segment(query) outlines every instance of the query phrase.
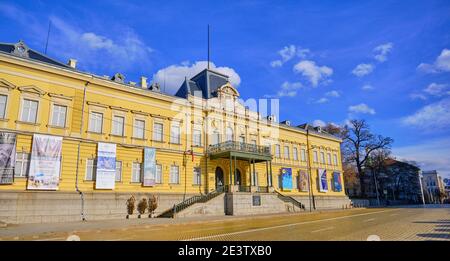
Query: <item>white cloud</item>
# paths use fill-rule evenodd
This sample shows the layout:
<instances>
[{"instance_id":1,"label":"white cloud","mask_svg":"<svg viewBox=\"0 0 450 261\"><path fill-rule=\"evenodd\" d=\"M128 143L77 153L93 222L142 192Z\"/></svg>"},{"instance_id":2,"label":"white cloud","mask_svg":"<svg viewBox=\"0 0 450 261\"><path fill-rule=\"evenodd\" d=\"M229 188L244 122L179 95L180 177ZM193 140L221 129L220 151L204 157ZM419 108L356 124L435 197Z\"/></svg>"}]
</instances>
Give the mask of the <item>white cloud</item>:
<instances>
[{"instance_id":1,"label":"white cloud","mask_svg":"<svg viewBox=\"0 0 450 261\"><path fill-rule=\"evenodd\" d=\"M446 128L450 127L450 97L442 100L425 106L413 114L402 119L402 123L408 126L411 126L430 131L442 130Z\"/></svg>"},{"instance_id":2,"label":"white cloud","mask_svg":"<svg viewBox=\"0 0 450 261\"><path fill-rule=\"evenodd\" d=\"M170 94L174 94L182 84L186 77L189 79L197 74L206 68L207 68L207 61L198 61L190 65L186 61L181 64L171 65L165 68L158 70L153 76L153 82L156 82L160 84L162 88L165 83L165 92ZM214 63L210 62L210 68L213 70L226 75L229 76L229 81L234 87L238 87L241 81L240 77L233 68L227 67L217 67Z\"/></svg>"},{"instance_id":3,"label":"white cloud","mask_svg":"<svg viewBox=\"0 0 450 261\"><path fill-rule=\"evenodd\" d=\"M450 145L450 138L444 138L440 139L428 140L427 141L413 145L398 147L392 147L393 155L402 160L413 160L419 163L422 170L432 170L436 169L439 173L439 174L450 178L450 155L449 151Z\"/></svg>"},{"instance_id":4,"label":"white cloud","mask_svg":"<svg viewBox=\"0 0 450 261\"><path fill-rule=\"evenodd\" d=\"M334 90L328 92L327 93L326 91L325 96L338 98L339 96L340 98L340 93L338 91Z\"/></svg>"},{"instance_id":5,"label":"white cloud","mask_svg":"<svg viewBox=\"0 0 450 261\"><path fill-rule=\"evenodd\" d=\"M325 66L317 66L314 61L307 60L303 60L296 64L293 69L295 73L300 73L310 81L313 87L315 87L321 82L325 82L325 81L329 79L327 78L333 74L333 69L329 67Z\"/></svg>"},{"instance_id":6,"label":"white cloud","mask_svg":"<svg viewBox=\"0 0 450 261\"><path fill-rule=\"evenodd\" d=\"M431 95L436 96L441 96L444 94L446 94L446 90L448 85L447 84L443 84L431 83L424 89L424 93L425 92Z\"/></svg>"},{"instance_id":7,"label":"white cloud","mask_svg":"<svg viewBox=\"0 0 450 261\"><path fill-rule=\"evenodd\" d=\"M374 54L375 52L374 59L382 63L383 61L384 63L387 59L387 54L392 50L393 46L394 45L390 42L383 44L378 46L373 49Z\"/></svg>"},{"instance_id":8,"label":"white cloud","mask_svg":"<svg viewBox=\"0 0 450 261\"><path fill-rule=\"evenodd\" d=\"M448 49L443 49L440 55L438 56L433 64L421 63L417 68L417 69L426 73L450 72L450 50Z\"/></svg>"},{"instance_id":9,"label":"white cloud","mask_svg":"<svg viewBox=\"0 0 450 261\"><path fill-rule=\"evenodd\" d=\"M296 46L291 44L282 48L282 49L277 52L281 59L275 60L269 64L273 67L280 67L285 63L295 57L299 57L303 59L310 53L310 50L305 48L297 47Z\"/></svg>"},{"instance_id":10,"label":"white cloud","mask_svg":"<svg viewBox=\"0 0 450 261\"><path fill-rule=\"evenodd\" d=\"M362 86L361 89L365 91L370 91L374 89L374 87L373 86L369 84L366 84Z\"/></svg>"},{"instance_id":11,"label":"white cloud","mask_svg":"<svg viewBox=\"0 0 450 261\"><path fill-rule=\"evenodd\" d=\"M359 103L361 104L350 106L349 106L348 110L351 112L355 113L370 114L372 115L376 113L374 109L369 107L369 106L364 103Z\"/></svg>"},{"instance_id":12,"label":"white cloud","mask_svg":"<svg viewBox=\"0 0 450 261\"><path fill-rule=\"evenodd\" d=\"M417 100L415 99L423 100L427 100L427 98L424 94L418 93L413 93L409 95L412 100Z\"/></svg>"},{"instance_id":13,"label":"white cloud","mask_svg":"<svg viewBox=\"0 0 450 261\"><path fill-rule=\"evenodd\" d=\"M373 70L375 65L369 64L361 63L363 64L358 64L352 71L353 74L359 77L370 74Z\"/></svg>"},{"instance_id":14,"label":"white cloud","mask_svg":"<svg viewBox=\"0 0 450 261\"><path fill-rule=\"evenodd\" d=\"M323 97L319 99L316 101L316 103L321 104L326 103L330 100L327 98Z\"/></svg>"},{"instance_id":15,"label":"white cloud","mask_svg":"<svg viewBox=\"0 0 450 261\"><path fill-rule=\"evenodd\" d=\"M265 97L270 98L293 97L295 97L297 94L297 90L303 87L303 85L299 82L291 82L285 81L281 86L279 91L274 95L265 95Z\"/></svg>"},{"instance_id":16,"label":"white cloud","mask_svg":"<svg viewBox=\"0 0 450 261\"><path fill-rule=\"evenodd\" d=\"M314 127L318 127L318 126L322 127L326 126L326 123L324 121L317 119L318 120L314 120L312 123L312 124Z\"/></svg>"}]
</instances>

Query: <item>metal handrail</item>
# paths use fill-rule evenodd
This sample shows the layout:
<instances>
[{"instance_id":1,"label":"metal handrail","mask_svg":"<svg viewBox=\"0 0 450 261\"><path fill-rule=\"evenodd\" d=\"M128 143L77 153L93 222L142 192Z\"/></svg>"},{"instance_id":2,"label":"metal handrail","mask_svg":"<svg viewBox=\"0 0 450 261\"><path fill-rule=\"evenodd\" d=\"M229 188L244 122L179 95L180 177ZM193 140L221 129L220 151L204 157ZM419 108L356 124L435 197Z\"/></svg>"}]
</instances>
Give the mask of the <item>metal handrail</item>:
<instances>
[{"instance_id":1,"label":"metal handrail","mask_svg":"<svg viewBox=\"0 0 450 261\"><path fill-rule=\"evenodd\" d=\"M271 156L270 146L264 146L247 143L240 142L234 141L227 141L225 142L224 142L212 145L209 145L208 150L208 154L223 152L233 150L233 151L246 152L260 154L262 155Z\"/></svg>"},{"instance_id":2,"label":"metal handrail","mask_svg":"<svg viewBox=\"0 0 450 261\"><path fill-rule=\"evenodd\" d=\"M286 196L280 193L279 191L275 190L275 191L277 194L278 198L279 198L285 202L289 202L301 209L305 210L305 205L295 199L290 196Z\"/></svg>"}]
</instances>

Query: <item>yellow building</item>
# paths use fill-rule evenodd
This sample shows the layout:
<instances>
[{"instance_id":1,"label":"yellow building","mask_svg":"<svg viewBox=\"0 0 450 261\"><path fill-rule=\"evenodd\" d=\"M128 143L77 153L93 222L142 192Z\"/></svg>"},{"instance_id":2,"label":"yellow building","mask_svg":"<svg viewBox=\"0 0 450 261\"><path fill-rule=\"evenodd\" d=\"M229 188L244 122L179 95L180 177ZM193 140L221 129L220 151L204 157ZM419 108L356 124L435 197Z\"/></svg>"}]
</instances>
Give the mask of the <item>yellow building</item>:
<instances>
[{"instance_id":1,"label":"yellow building","mask_svg":"<svg viewBox=\"0 0 450 261\"><path fill-rule=\"evenodd\" d=\"M108 78L76 70L76 60L71 60L65 65L27 47L25 43L0 44L0 132L16 134L15 156L13 179L3 178L0 188L0 219L9 222L39 222L72 220L84 217L88 219L122 217L126 216L126 200L132 196L138 200L155 194L159 204L156 213L169 213L172 209L192 214L218 214L214 208L204 203L203 213L186 211L195 201L192 196L203 195L201 203L219 195L226 200L219 212L236 215L249 213L241 210L245 207L236 203L245 199L249 201L251 213L270 213L265 204L277 204L275 197L284 202L277 212L306 209L341 208L350 204L344 192L340 147L341 140L307 124L293 126L288 122L277 123L271 116L264 118L239 102L239 93L228 81L228 76L206 69L191 79L186 79L175 95L163 94L157 84L147 84L147 79L142 77L139 83L125 82L121 73ZM59 183L56 188L46 191L30 189L30 168L33 137L38 134L62 137L62 152L59 165ZM97 189L96 183L98 143L116 144L115 176L112 189ZM148 177L144 175L144 148L154 148L156 155L155 165ZM143 183L145 176L152 181L148 184ZM191 201L177 205L187 198ZM321 184L318 172L323 173ZM293 208L285 207L292 203Z\"/></svg>"}]
</instances>

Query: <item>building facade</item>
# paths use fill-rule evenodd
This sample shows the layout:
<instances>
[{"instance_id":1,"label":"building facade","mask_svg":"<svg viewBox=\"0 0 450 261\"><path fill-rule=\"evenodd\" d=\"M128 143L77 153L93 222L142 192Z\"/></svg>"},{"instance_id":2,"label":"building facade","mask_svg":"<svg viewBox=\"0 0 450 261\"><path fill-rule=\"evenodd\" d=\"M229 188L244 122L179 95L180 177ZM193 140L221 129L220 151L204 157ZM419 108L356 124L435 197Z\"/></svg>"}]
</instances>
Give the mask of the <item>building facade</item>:
<instances>
[{"instance_id":1,"label":"building facade","mask_svg":"<svg viewBox=\"0 0 450 261\"><path fill-rule=\"evenodd\" d=\"M445 192L445 186L441 176L439 176L437 171L436 170L433 170L429 171L423 171L422 174L422 181L425 198L428 204L429 203L443 203L447 197L447 195Z\"/></svg>"},{"instance_id":2,"label":"building facade","mask_svg":"<svg viewBox=\"0 0 450 261\"><path fill-rule=\"evenodd\" d=\"M228 76L206 69L183 83L175 95L163 94L157 84L148 84L144 76L139 83L125 82L123 75L117 74L110 78L76 70L76 60L70 60L68 64L58 62L29 48L24 42L13 44L0 44L0 127L3 149L4 159L0 189L0 220L17 223L77 220L81 217L89 219L125 217L126 201L132 196L138 199L153 194L158 200L157 213L161 213L196 195L207 195L215 191L224 191L226 214L228 205L237 196L275 195L283 199L291 197L307 208L341 208L349 202L344 192L340 147L341 140L306 124L292 127L289 122L278 123L272 117L264 118L239 102L239 93L228 81ZM57 178L51 181L45 180L45 168L57 173ZM60 148L60 152L50 160L44 156ZM110 158L102 154L105 147L112 148ZM239 214L235 205L231 214ZM41 143L48 147L40 147Z\"/></svg>"}]
</instances>

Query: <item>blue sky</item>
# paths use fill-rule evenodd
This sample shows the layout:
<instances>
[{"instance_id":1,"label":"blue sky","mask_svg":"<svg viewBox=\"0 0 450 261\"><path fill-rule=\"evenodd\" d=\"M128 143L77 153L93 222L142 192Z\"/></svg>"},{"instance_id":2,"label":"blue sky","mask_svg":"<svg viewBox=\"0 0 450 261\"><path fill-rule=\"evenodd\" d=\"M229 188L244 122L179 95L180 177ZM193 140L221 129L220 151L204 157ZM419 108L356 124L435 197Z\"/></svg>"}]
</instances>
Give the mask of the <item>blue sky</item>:
<instances>
[{"instance_id":1,"label":"blue sky","mask_svg":"<svg viewBox=\"0 0 450 261\"><path fill-rule=\"evenodd\" d=\"M0 1L0 42L16 42L21 38L33 49L44 51L49 19L52 23L47 55L59 60L78 59L78 69L101 75L112 75L117 72L124 73L126 80L137 81L143 75L164 85L167 92L175 92L180 80L193 75L206 65L206 26L211 24L211 60L219 71L229 74L232 83L237 86L242 98L280 98L280 120L289 119L294 124L331 122L342 125L350 118L365 118L375 132L395 139L393 151L398 158L420 161L424 169L438 169L443 175L450 175L450 1L422 1L285 1L281 2L261 1L150 1L44 1Z\"/></svg>"}]
</instances>

